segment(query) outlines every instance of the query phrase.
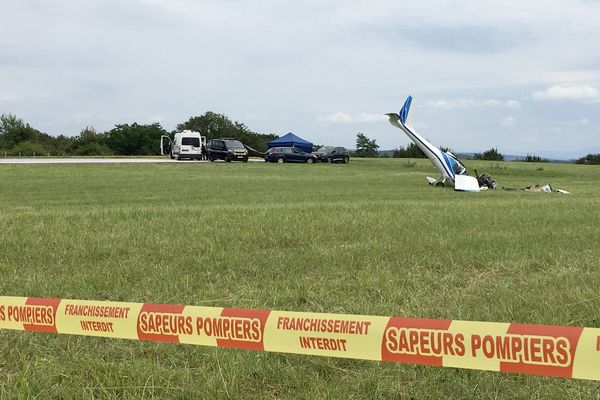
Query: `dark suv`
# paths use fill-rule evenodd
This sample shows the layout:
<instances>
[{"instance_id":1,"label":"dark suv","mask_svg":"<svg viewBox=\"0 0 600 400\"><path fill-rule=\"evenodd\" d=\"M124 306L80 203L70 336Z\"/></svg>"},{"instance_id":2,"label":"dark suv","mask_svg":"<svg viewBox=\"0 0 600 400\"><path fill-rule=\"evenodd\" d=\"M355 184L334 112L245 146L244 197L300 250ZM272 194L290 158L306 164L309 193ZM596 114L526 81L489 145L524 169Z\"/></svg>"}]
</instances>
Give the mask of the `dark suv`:
<instances>
[{"instance_id":1,"label":"dark suv","mask_svg":"<svg viewBox=\"0 0 600 400\"><path fill-rule=\"evenodd\" d=\"M213 139L208 142L207 147L207 157L211 162L220 159L228 162L235 161L239 161L248 162L248 151L240 141L232 138L221 138L219 139Z\"/></svg>"},{"instance_id":2,"label":"dark suv","mask_svg":"<svg viewBox=\"0 0 600 400\"><path fill-rule=\"evenodd\" d=\"M332 163L333 162L338 162L349 163L349 152L345 147L322 146L316 151L312 153L317 156L320 161Z\"/></svg>"},{"instance_id":3,"label":"dark suv","mask_svg":"<svg viewBox=\"0 0 600 400\"><path fill-rule=\"evenodd\" d=\"M280 163L289 162L296 162L313 163L318 161L316 156L310 153L307 153L297 148L293 147L275 147L268 150L265 156L265 162L276 162Z\"/></svg>"}]
</instances>

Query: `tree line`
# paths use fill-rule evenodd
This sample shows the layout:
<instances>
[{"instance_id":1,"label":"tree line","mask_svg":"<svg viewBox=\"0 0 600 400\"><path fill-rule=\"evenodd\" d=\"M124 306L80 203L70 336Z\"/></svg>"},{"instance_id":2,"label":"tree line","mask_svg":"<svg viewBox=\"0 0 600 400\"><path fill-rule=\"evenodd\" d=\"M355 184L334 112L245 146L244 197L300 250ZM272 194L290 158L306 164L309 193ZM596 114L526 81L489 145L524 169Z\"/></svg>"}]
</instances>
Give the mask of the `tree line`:
<instances>
[{"instance_id":1,"label":"tree line","mask_svg":"<svg viewBox=\"0 0 600 400\"><path fill-rule=\"evenodd\" d=\"M116 155L124 156L143 155L158 155L160 151L160 137L164 134L173 138L175 132L187 129L199 132L209 140L214 138L225 137L237 139L247 145L260 151L266 150L267 142L279 136L272 134L262 134L251 131L245 124L230 120L227 116L209 111L203 115L192 117L187 121L177 125L176 131L168 132L158 123L148 124L119 124L106 132L99 132L92 127L85 127L78 136L71 137L63 135L53 136L40 131L12 114L4 114L0 116L0 155L21 156L93 156Z\"/></svg>"},{"instance_id":2,"label":"tree line","mask_svg":"<svg viewBox=\"0 0 600 400\"><path fill-rule=\"evenodd\" d=\"M577 160L576 159L576 164L596 165L600 165L600 153L596 154L589 154Z\"/></svg>"},{"instance_id":3,"label":"tree line","mask_svg":"<svg viewBox=\"0 0 600 400\"><path fill-rule=\"evenodd\" d=\"M378 151L379 147L374 139L370 139L362 133L358 133L356 137L356 156L365 157L374 157L378 156ZM405 146L401 146L393 150L392 155L393 158L426 158L425 153L415 144L412 142ZM503 161L504 157L496 148L492 148L482 153L475 153L472 159L481 160ZM534 161L541 158L535 156L528 156L524 161ZM453 152L448 148L440 145L440 150L447 152Z\"/></svg>"},{"instance_id":4,"label":"tree line","mask_svg":"<svg viewBox=\"0 0 600 400\"><path fill-rule=\"evenodd\" d=\"M123 156L144 155L158 155L161 135L173 137L176 132L188 129L198 132L209 139L224 137L234 138L259 151L266 151L267 142L278 138L276 134L262 134L251 131L245 124L232 120L224 115L208 111L204 115L192 117L185 122L178 124L175 131L167 132L159 123L147 124L119 124L106 132L99 132L92 127L86 127L75 138L63 135L53 136L35 129L21 119L11 114L0 115L0 155L19 156L49 155L56 156L98 156L119 155ZM362 133L356 135L356 150L353 155L360 157L379 157L379 146L374 139L370 139ZM395 149L391 155L395 158L425 158L425 154L412 142L406 146ZM503 161L504 157L495 147L481 153L475 153L473 158L479 160ZM589 154L575 161L577 164L600 165L600 154ZM546 162L548 161L538 156L528 154L522 161L529 162ZM442 151L450 150L441 146Z\"/></svg>"}]
</instances>

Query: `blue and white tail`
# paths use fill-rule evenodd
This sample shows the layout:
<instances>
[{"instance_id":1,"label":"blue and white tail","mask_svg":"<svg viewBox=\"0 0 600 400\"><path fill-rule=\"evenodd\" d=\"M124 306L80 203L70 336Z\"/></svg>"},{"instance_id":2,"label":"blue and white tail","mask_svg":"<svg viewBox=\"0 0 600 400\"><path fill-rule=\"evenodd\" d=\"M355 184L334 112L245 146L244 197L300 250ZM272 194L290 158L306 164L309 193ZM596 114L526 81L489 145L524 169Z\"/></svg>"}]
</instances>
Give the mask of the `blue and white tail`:
<instances>
[{"instance_id":1,"label":"blue and white tail","mask_svg":"<svg viewBox=\"0 0 600 400\"><path fill-rule=\"evenodd\" d=\"M411 105L412 101L412 96L409 95L400 111L399 116L399 118L402 123L402 124L406 125L408 120Z\"/></svg>"},{"instance_id":2,"label":"blue and white tail","mask_svg":"<svg viewBox=\"0 0 600 400\"><path fill-rule=\"evenodd\" d=\"M413 142L430 160L441 175L440 179L427 178L430 184L435 185L448 183L449 185L454 186L456 190L471 191L478 191L477 178L466 176L467 172L464 166L452 153L443 151L429 142L417 133L411 123L412 116L410 112L412 101L412 96L408 96L403 106L398 114L392 113L386 114L389 118L389 122L394 126L401 129ZM455 185L457 176L459 176L458 183L458 187Z\"/></svg>"}]
</instances>

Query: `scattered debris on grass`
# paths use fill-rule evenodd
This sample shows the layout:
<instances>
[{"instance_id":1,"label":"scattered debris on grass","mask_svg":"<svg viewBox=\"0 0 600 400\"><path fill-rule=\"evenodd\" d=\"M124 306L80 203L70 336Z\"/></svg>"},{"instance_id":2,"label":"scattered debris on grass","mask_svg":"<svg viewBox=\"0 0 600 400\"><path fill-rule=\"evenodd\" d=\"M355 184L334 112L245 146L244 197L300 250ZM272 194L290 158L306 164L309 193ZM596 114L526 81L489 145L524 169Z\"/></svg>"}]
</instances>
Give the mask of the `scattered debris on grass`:
<instances>
[{"instance_id":1,"label":"scattered debris on grass","mask_svg":"<svg viewBox=\"0 0 600 400\"><path fill-rule=\"evenodd\" d=\"M567 191L562 189L553 189L551 184L542 185L538 184L522 188L512 187L503 187L504 190L515 191L539 192L557 193L566 194L571 194Z\"/></svg>"}]
</instances>

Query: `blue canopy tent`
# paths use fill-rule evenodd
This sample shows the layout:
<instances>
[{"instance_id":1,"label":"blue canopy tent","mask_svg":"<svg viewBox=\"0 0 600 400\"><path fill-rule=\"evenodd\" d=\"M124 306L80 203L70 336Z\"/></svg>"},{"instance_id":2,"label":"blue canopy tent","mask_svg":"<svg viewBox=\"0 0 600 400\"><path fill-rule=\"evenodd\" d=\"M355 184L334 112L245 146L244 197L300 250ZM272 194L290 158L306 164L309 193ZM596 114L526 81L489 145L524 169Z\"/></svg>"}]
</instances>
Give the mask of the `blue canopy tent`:
<instances>
[{"instance_id":1,"label":"blue canopy tent","mask_svg":"<svg viewBox=\"0 0 600 400\"><path fill-rule=\"evenodd\" d=\"M267 148L278 147L295 147L305 152L310 153L313 151L313 143L307 141L301 138L290 132L285 135L277 139L271 141L267 143Z\"/></svg>"}]
</instances>

